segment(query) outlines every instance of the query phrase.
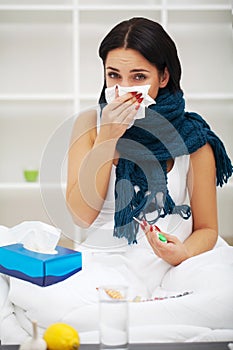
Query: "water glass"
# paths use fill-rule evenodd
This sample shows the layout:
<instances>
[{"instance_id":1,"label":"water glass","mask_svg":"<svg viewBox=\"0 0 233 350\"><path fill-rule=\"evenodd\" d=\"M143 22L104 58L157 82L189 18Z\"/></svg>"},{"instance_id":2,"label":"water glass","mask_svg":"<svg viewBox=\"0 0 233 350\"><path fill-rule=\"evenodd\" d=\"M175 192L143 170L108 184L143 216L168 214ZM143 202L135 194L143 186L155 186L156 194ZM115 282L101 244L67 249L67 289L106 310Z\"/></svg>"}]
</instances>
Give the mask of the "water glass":
<instances>
[{"instance_id":1,"label":"water glass","mask_svg":"<svg viewBox=\"0 0 233 350\"><path fill-rule=\"evenodd\" d=\"M127 286L112 285L110 286L103 286L99 287L99 323L100 345L100 350L114 350L119 349L124 350L128 349L128 308L127 293L128 289Z\"/></svg>"}]
</instances>

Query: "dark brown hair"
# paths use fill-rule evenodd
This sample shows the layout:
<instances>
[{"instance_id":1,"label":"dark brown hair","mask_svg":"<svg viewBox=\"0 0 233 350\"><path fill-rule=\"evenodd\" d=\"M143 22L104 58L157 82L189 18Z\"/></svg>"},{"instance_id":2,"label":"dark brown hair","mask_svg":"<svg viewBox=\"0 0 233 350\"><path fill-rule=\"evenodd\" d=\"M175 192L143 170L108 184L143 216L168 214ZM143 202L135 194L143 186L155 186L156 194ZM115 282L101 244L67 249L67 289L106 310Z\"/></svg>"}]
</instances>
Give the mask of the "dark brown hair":
<instances>
[{"instance_id":1,"label":"dark brown hair","mask_svg":"<svg viewBox=\"0 0 233 350\"><path fill-rule=\"evenodd\" d=\"M128 20L126 20L116 25L105 37L101 43L99 49L99 55L102 60L104 65L104 67L108 52L117 48L124 48L136 50L158 69L160 73L164 72L165 66L168 69L170 76L167 86L172 93L180 90L181 66L177 53L177 50L174 42L168 34L159 23L153 21L146 18L139 17L135 17ZM106 103L104 93L106 86L105 82L100 96L99 103Z\"/></svg>"}]
</instances>

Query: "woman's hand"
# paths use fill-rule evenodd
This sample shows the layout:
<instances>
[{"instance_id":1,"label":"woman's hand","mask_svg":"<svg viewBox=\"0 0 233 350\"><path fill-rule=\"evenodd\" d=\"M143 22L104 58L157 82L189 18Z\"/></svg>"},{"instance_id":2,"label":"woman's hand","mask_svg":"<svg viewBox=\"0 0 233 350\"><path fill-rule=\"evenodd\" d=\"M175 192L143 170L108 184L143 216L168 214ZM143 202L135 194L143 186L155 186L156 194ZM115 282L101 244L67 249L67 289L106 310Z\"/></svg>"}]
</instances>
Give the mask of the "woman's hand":
<instances>
[{"instance_id":1,"label":"woman's hand","mask_svg":"<svg viewBox=\"0 0 233 350\"><path fill-rule=\"evenodd\" d=\"M118 95L118 89L116 88L115 96L115 100L110 103L104 107L102 113L100 133L99 134L101 138L105 140L116 139L118 140L125 132L127 128L132 122L139 108L143 98L141 98L142 94L135 92L130 92L125 94L121 96Z\"/></svg>"},{"instance_id":2,"label":"woman's hand","mask_svg":"<svg viewBox=\"0 0 233 350\"><path fill-rule=\"evenodd\" d=\"M170 264L174 266L179 265L183 261L189 258L188 252L185 246L176 236L161 232L163 236L167 239L167 242L163 242L159 239L158 234L159 231L155 225L150 225L144 220L144 227L142 227L151 246L155 254Z\"/></svg>"}]
</instances>

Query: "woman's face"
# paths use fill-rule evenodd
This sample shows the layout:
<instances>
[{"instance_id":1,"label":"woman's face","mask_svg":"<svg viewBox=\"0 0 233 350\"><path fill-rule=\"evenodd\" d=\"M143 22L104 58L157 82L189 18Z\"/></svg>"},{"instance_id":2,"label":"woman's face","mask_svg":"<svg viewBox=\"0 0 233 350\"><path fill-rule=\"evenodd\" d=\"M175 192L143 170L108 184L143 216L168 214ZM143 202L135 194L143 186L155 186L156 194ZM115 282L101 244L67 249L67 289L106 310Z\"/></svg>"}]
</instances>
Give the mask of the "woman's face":
<instances>
[{"instance_id":1,"label":"woman's face","mask_svg":"<svg viewBox=\"0 0 233 350\"><path fill-rule=\"evenodd\" d=\"M149 90L149 94L154 100L158 93L159 88L165 87L169 79L169 74L166 68L163 74L159 73L158 69L153 65L137 51L132 49L117 48L109 52L106 59L105 66L106 86L111 87L117 84L124 87L128 86L141 85L151 85Z\"/></svg>"}]
</instances>

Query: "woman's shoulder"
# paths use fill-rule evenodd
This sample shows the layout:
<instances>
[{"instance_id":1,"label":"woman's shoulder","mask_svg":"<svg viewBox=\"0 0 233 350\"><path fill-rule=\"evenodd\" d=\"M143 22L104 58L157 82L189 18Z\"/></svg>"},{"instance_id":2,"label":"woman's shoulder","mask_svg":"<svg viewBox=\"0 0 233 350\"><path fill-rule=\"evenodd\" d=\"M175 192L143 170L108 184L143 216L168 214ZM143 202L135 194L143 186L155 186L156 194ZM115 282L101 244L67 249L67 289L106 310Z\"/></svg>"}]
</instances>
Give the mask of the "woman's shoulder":
<instances>
[{"instance_id":1,"label":"woman's shoulder","mask_svg":"<svg viewBox=\"0 0 233 350\"><path fill-rule=\"evenodd\" d=\"M206 143L205 145L201 147L190 155L191 162L208 164L209 163L214 163L215 159L214 158L214 153L212 148L209 143Z\"/></svg>"},{"instance_id":2,"label":"woman's shoulder","mask_svg":"<svg viewBox=\"0 0 233 350\"><path fill-rule=\"evenodd\" d=\"M213 150L210 144L206 143L206 144L194 152L190 155L190 169L191 179L195 174L195 178L196 177L204 179L213 179L215 182L216 174L216 169L215 158Z\"/></svg>"},{"instance_id":3,"label":"woman's shoulder","mask_svg":"<svg viewBox=\"0 0 233 350\"><path fill-rule=\"evenodd\" d=\"M75 116L72 133L72 136L75 137L82 135L87 134L93 135L93 133L96 133L97 117L98 113L97 109L93 108L92 109L88 109L81 112L76 115Z\"/></svg>"},{"instance_id":4,"label":"woman's shoulder","mask_svg":"<svg viewBox=\"0 0 233 350\"><path fill-rule=\"evenodd\" d=\"M97 119L97 112L98 114L97 108L90 108L92 109L87 109L75 115L75 119L74 126L79 126L77 127L83 128L96 127Z\"/></svg>"}]
</instances>

